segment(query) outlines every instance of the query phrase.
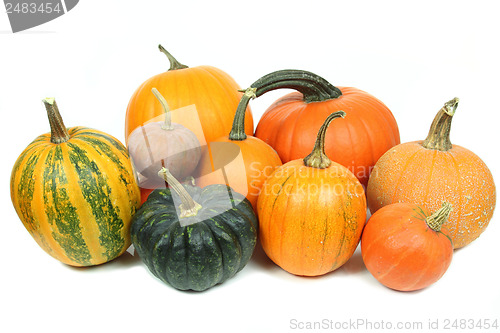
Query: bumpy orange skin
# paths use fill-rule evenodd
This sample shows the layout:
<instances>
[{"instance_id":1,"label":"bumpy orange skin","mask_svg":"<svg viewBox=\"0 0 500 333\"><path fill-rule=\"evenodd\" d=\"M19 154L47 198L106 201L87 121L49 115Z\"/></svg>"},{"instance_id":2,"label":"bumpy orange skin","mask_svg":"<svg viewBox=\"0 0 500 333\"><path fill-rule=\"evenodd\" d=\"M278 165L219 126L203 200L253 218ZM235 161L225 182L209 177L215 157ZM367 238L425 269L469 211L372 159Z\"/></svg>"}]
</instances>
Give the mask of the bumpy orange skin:
<instances>
[{"instance_id":1,"label":"bumpy orange skin","mask_svg":"<svg viewBox=\"0 0 500 333\"><path fill-rule=\"evenodd\" d=\"M362 185L348 169L334 162L327 169L319 169L305 166L303 160L295 160L287 163L277 169L266 181L259 196L257 208L260 227L260 239L262 246L268 257L283 269L295 275L310 276L319 276L339 268L351 257L357 247L366 218L366 200Z\"/></svg>"},{"instance_id":2,"label":"bumpy orange skin","mask_svg":"<svg viewBox=\"0 0 500 333\"><path fill-rule=\"evenodd\" d=\"M127 109L125 128L126 143L128 140L128 136L133 130L156 117L164 114L164 110L150 90L155 87L165 98L171 110L177 109L191 105L195 105L203 131L201 134L199 128L194 126L189 114L183 117L182 113L172 114L172 122L181 124L195 133L201 143L210 142L229 133L231 129L236 110L242 95L239 85L226 72L211 66L198 66L189 68L170 70L152 77L139 86L130 99ZM245 133L253 135L253 118L249 108L245 117Z\"/></svg>"},{"instance_id":3,"label":"bumpy orange skin","mask_svg":"<svg viewBox=\"0 0 500 333\"><path fill-rule=\"evenodd\" d=\"M444 274L450 265L453 254L453 245L447 230L443 227L439 233L429 228L425 221L425 217L429 215L427 211L414 204L406 203L398 203L384 207L371 216L364 229L361 241L361 251L363 260L368 270L378 281L389 288L401 291L410 291L422 289L438 281Z\"/></svg>"},{"instance_id":4,"label":"bumpy orange skin","mask_svg":"<svg viewBox=\"0 0 500 333\"><path fill-rule=\"evenodd\" d=\"M223 137L216 140L209 145L224 143L227 145L234 145L231 149L227 149L223 146L215 151L207 150L203 155L199 165L197 179L197 186L204 187L213 184L226 184L231 187L237 192L244 195L251 203L256 212L257 206L257 200L264 182L267 178L278 167L282 165L280 158L274 149L256 137L248 136L245 140L230 140L229 137ZM235 149L240 151L237 153L242 160L243 164L237 163L232 163ZM221 169L223 166L229 181L224 178L222 172L213 172Z\"/></svg>"},{"instance_id":5,"label":"bumpy orange skin","mask_svg":"<svg viewBox=\"0 0 500 333\"><path fill-rule=\"evenodd\" d=\"M455 248L461 248L476 239L486 228L492 217L496 202L496 189L491 172L482 160L472 152L458 145L453 145L452 149L447 152L427 149L422 146L422 140L399 145L391 149L379 159L372 173L368 184L367 193L368 205L372 213L385 206L393 203L404 202L413 203L430 211L434 211L440 208L442 202L447 201L453 205L453 210L445 226L449 231Z\"/></svg>"},{"instance_id":6,"label":"bumpy orange skin","mask_svg":"<svg viewBox=\"0 0 500 333\"><path fill-rule=\"evenodd\" d=\"M395 118L385 104L373 96L361 90L350 87L338 87L343 93L339 98L318 102L305 103L301 93L293 92L279 99L265 111L258 124L255 135L273 147L278 153L283 163L296 159L303 158L312 151L316 138L317 132L323 123L325 118L333 112L342 110L346 113L346 117L335 121L331 124L325 140L325 153L332 160L346 167L366 186L371 171L380 156L392 147L400 143L399 131Z\"/></svg>"}]
</instances>

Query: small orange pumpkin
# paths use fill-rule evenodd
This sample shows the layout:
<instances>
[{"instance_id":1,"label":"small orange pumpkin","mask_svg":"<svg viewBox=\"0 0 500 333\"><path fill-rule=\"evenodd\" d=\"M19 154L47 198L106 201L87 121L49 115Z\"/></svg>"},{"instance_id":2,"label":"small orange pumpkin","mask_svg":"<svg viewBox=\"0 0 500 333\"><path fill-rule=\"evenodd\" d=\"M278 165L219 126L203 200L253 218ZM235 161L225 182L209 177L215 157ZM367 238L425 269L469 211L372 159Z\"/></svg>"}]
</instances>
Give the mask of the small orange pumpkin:
<instances>
[{"instance_id":1,"label":"small orange pumpkin","mask_svg":"<svg viewBox=\"0 0 500 333\"><path fill-rule=\"evenodd\" d=\"M168 102L172 110L178 109L192 105L196 107L202 131L199 130L199 126L189 113L178 112L172 116L172 121L186 127L195 133L202 144L209 142L229 133L238 103L242 94L238 85L228 74L217 68L210 66L199 66L191 68L178 62L171 54L160 45L158 49L166 55L170 62L170 69L163 73L153 76L140 85L132 96L128 104L125 122L125 137L128 144L128 137L133 130L154 118L163 114L163 109L151 94L151 90L154 86L160 91ZM253 135L253 118L250 110L247 111L245 122L245 133Z\"/></svg>"},{"instance_id":2,"label":"small orange pumpkin","mask_svg":"<svg viewBox=\"0 0 500 333\"><path fill-rule=\"evenodd\" d=\"M316 74L300 70L281 70L269 74L254 82L251 86L257 89L256 93L257 97L271 90L283 88L289 88L297 90L279 99L267 109L261 118L256 129L255 136L272 146L278 153L283 163L306 156L310 152L314 145L317 132L326 117L333 112L343 110L347 115L346 119L341 122L334 122L325 140L325 146L326 154L334 161L346 167L366 186L371 171L376 162L387 150L400 143L399 131L395 118L385 104L373 96L359 89L350 87L336 87Z\"/></svg>"},{"instance_id":3,"label":"small orange pumpkin","mask_svg":"<svg viewBox=\"0 0 500 333\"><path fill-rule=\"evenodd\" d=\"M384 207L371 216L364 229L361 241L361 251L363 260L369 272L381 283L389 288L401 291L410 291L422 289L434 283L440 279L449 267L453 254L453 245L448 231L442 227L453 207L448 203L443 203L442 208L431 214L414 204L406 203L396 203Z\"/></svg>"},{"instance_id":4,"label":"small orange pumpkin","mask_svg":"<svg viewBox=\"0 0 500 333\"><path fill-rule=\"evenodd\" d=\"M313 151L306 158L291 161L278 168L265 182L258 200L257 210L260 224L260 238L263 249L270 259L285 270L295 275L316 276L328 273L342 266L352 255L357 247L366 218L366 201L363 187L356 177L345 167L330 160L324 151L326 129L332 120L345 115L341 110L331 114L320 128Z\"/></svg>"},{"instance_id":5,"label":"small orange pumpkin","mask_svg":"<svg viewBox=\"0 0 500 333\"><path fill-rule=\"evenodd\" d=\"M239 193L245 195L252 205L255 211L257 208L257 200L264 182L267 178L277 167L282 165L280 158L273 148L258 138L246 135L244 130L245 113L249 100L255 97L255 89L249 88L243 96L238 106L230 134L209 143L207 152L203 154L198 173L198 186L203 187L213 184L225 184L229 186ZM235 162L235 159L240 159L239 163Z\"/></svg>"},{"instance_id":6,"label":"small orange pumpkin","mask_svg":"<svg viewBox=\"0 0 500 333\"><path fill-rule=\"evenodd\" d=\"M437 114L432 124L428 135L425 141L417 141L401 144L391 149L381 157L375 166L369 181L367 191L368 205L372 213L385 206L393 203L404 202L414 203L430 211L438 210L442 201L450 202L454 208L446 224L451 236L455 248L461 248L476 239L486 228L493 214L496 202L496 189L491 172L482 160L470 150L451 143L450 138L450 131L452 119L458 105L458 97L445 104Z\"/></svg>"}]
</instances>

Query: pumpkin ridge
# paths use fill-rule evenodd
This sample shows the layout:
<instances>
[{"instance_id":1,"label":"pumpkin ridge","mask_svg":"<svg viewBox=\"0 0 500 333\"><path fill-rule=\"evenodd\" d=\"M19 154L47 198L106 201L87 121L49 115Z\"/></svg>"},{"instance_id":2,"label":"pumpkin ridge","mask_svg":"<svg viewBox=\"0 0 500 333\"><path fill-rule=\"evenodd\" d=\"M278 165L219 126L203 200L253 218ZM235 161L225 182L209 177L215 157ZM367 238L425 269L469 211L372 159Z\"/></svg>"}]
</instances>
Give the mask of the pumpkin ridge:
<instances>
[{"instance_id":1,"label":"pumpkin ridge","mask_svg":"<svg viewBox=\"0 0 500 333\"><path fill-rule=\"evenodd\" d=\"M400 184L407 169L410 164L416 157L420 152L419 148L418 150L417 148L414 153L407 159L405 164L403 168L401 169L401 173L399 174L396 183L395 181L394 191L391 196L391 202L396 202L394 201L397 194L397 192L399 185Z\"/></svg>"},{"instance_id":2,"label":"pumpkin ridge","mask_svg":"<svg viewBox=\"0 0 500 333\"><path fill-rule=\"evenodd\" d=\"M110 260L116 257L122 252L127 241L118 235L124 226L124 222L120 216L120 211L119 207L113 205L109 196L112 190L108 183L108 178L88 155L88 153L78 146L68 142L68 152L69 160L76 166L75 170L78 176L80 188L82 194L89 206L98 226L99 232L99 240L105 257Z\"/></svg>"},{"instance_id":3,"label":"pumpkin ridge","mask_svg":"<svg viewBox=\"0 0 500 333\"><path fill-rule=\"evenodd\" d=\"M281 226L280 230L282 231L280 237L280 243L279 248L280 258L286 258L287 255L284 254L284 248L283 244L284 240L284 236L286 232L286 211L290 201L290 196L291 198L294 192L295 191L293 191L297 184L295 183L296 184L292 184L288 195L284 205L281 209L285 212L285 214L282 214L281 221ZM269 235L272 235L271 230L272 223L269 223ZM303 249L302 243L303 241L303 237L301 240L301 247L299 248ZM273 208L272 212L274 212L274 205ZM272 221L272 214L271 217L270 221ZM290 177L290 175L287 179L287 181ZM278 195L276 195L276 198L278 198ZM281 188L280 191L281 193Z\"/></svg>"},{"instance_id":4,"label":"pumpkin ridge","mask_svg":"<svg viewBox=\"0 0 500 333\"><path fill-rule=\"evenodd\" d=\"M366 121L364 117L357 117L358 120L359 118L360 123L365 130L364 132L366 135L368 139L369 149L371 157L370 165L374 165L377 161L377 159L375 155L375 150L373 142L375 141L372 135L372 132L366 124ZM354 171L357 173L357 170L352 170L354 174ZM364 174L368 170L363 170ZM371 172L371 170L368 171Z\"/></svg>"},{"instance_id":5,"label":"pumpkin ridge","mask_svg":"<svg viewBox=\"0 0 500 333\"><path fill-rule=\"evenodd\" d=\"M67 258L72 262L82 265L90 265L92 261L92 257L84 240L80 226L80 219L76 207L73 206L71 199L65 188L56 189L63 184L69 184L64 166L65 158L63 154L61 145L57 145L48 153L46 163L50 161L50 168L46 164L44 170L43 179L48 180L44 185L43 196L44 200L45 212L51 231L51 236L62 250Z\"/></svg>"},{"instance_id":6,"label":"pumpkin ridge","mask_svg":"<svg viewBox=\"0 0 500 333\"><path fill-rule=\"evenodd\" d=\"M436 162L437 154L437 150L434 150L432 154L432 159L430 165L429 174L428 172L427 178L425 182L425 190L423 194L423 202L427 202L427 198L429 195L430 189L432 185L432 182L431 182L434 171L434 166Z\"/></svg>"},{"instance_id":7,"label":"pumpkin ridge","mask_svg":"<svg viewBox=\"0 0 500 333\"><path fill-rule=\"evenodd\" d=\"M426 264L423 268L419 270L419 274L420 273L418 278L415 278L415 282L411 285L407 287L411 289L412 289L421 282L427 272L433 263L433 260L427 260ZM426 249L427 254L428 253L434 253L434 250L436 246L436 242L426 242L425 246L428 246L432 249Z\"/></svg>"}]
</instances>

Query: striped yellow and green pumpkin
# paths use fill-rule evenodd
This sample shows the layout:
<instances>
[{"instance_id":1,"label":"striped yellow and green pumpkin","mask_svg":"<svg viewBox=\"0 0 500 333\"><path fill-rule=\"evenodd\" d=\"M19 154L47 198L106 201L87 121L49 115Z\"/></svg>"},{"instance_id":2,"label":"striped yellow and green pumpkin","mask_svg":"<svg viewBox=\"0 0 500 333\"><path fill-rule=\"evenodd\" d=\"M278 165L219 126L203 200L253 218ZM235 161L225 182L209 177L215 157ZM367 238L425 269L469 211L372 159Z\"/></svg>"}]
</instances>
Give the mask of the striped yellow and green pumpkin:
<instances>
[{"instance_id":1,"label":"striped yellow and green pumpkin","mask_svg":"<svg viewBox=\"0 0 500 333\"><path fill-rule=\"evenodd\" d=\"M44 99L52 132L40 135L21 153L13 168L11 176L11 199L18 215L24 225L39 245L49 254L63 263L74 266L89 266L105 263L121 255L130 246L130 223L132 216L140 204L140 194L126 148L117 139L103 132L83 127L65 128L54 99Z\"/></svg>"}]
</instances>

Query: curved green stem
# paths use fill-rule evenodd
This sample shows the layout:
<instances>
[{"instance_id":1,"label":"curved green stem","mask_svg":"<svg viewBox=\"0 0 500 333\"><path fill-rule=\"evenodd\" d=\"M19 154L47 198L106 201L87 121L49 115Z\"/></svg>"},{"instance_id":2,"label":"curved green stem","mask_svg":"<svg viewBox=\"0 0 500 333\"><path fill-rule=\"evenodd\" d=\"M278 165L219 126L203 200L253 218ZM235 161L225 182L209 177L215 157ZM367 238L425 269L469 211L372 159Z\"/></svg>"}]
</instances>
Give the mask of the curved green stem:
<instances>
[{"instance_id":1,"label":"curved green stem","mask_svg":"<svg viewBox=\"0 0 500 333\"><path fill-rule=\"evenodd\" d=\"M325 153L325 138L328 127L333 120L340 117L344 118L346 114L344 111L338 111L329 115L326 119L319 131L317 137L313 150L308 156L303 159L305 165L311 167L323 169L329 167L332 163Z\"/></svg>"},{"instance_id":2,"label":"curved green stem","mask_svg":"<svg viewBox=\"0 0 500 333\"><path fill-rule=\"evenodd\" d=\"M196 202L192 198L183 186L169 171L169 170L163 167L157 174L166 181L169 185L179 196L181 200L180 211L180 218L196 216L198 212L202 207L201 205Z\"/></svg>"},{"instance_id":3,"label":"curved green stem","mask_svg":"<svg viewBox=\"0 0 500 333\"><path fill-rule=\"evenodd\" d=\"M442 207L426 218L426 222L429 227L433 230L437 232L441 230L442 225L446 222L452 210L452 206L451 204L447 202L443 202Z\"/></svg>"},{"instance_id":4,"label":"curved green stem","mask_svg":"<svg viewBox=\"0 0 500 333\"><path fill-rule=\"evenodd\" d=\"M269 91L284 88L293 89L302 92L305 103L314 102L318 102L337 98L341 96L342 92L323 78L313 73L301 70L279 70L266 75L254 82L251 86L252 88L256 88L256 98Z\"/></svg>"},{"instance_id":5,"label":"curved green stem","mask_svg":"<svg viewBox=\"0 0 500 333\"><path fill-rule=\"evenodd\" d=\"M452 148L452 144L450 138L451 123L459 102L459 98L454 98L444 104L435 117L432 123L427 137L422 144L424 148L442 151L447 151Z\"/></svg>"},{"instance_id":6,"label":"curved green stem","mask_svg":"<svg viewBox=\"0 0 500 333\"><path fill-rule=\"evenodd\" d=\"M175 70L189 68L189 67L181 63L168 52L162 45L158 45L159 50L166 55L170 63L170 66L169 71L171 70Z\"/></svg>"},{"instance_id":7,"label":"curved green stem","mask_svg":"<svg viewBox=\"0 0 500 333\"><path fill-rule=\"evenodd\" d=\"M54 98L45 98L43 100L47 113L51 129L51 143L59 144L68 141L70 137L67 129L64 124L56 103Z\"/></svg>"},{"instance_id":8,"label":"curved green stem","mask_svg":"<svg viewBox=\"0 0 500 333\"><path fill-rule=\"evenodd\" d=\"M244 93L238 105L233 122L232 128L228 138L231 140L240 141L244 140L248 137L245 132L245 115L248 103L252 99L256 98L256 88L247 88Z\"/></svg>"},{"instance_id":9,"label":"curved green stem","mask_svg":"<svg viewBox=\"0 0 500 333\"><path fill-rule=\"evenodd\" d=\"M166 100L156 88L152 88L152 92L158 100L162 106L165 114L165 118L164 123L161 128L165 130L173 130L174 128L171 121L171 115L169 106Z\"/></svg>"}]
</instances>

